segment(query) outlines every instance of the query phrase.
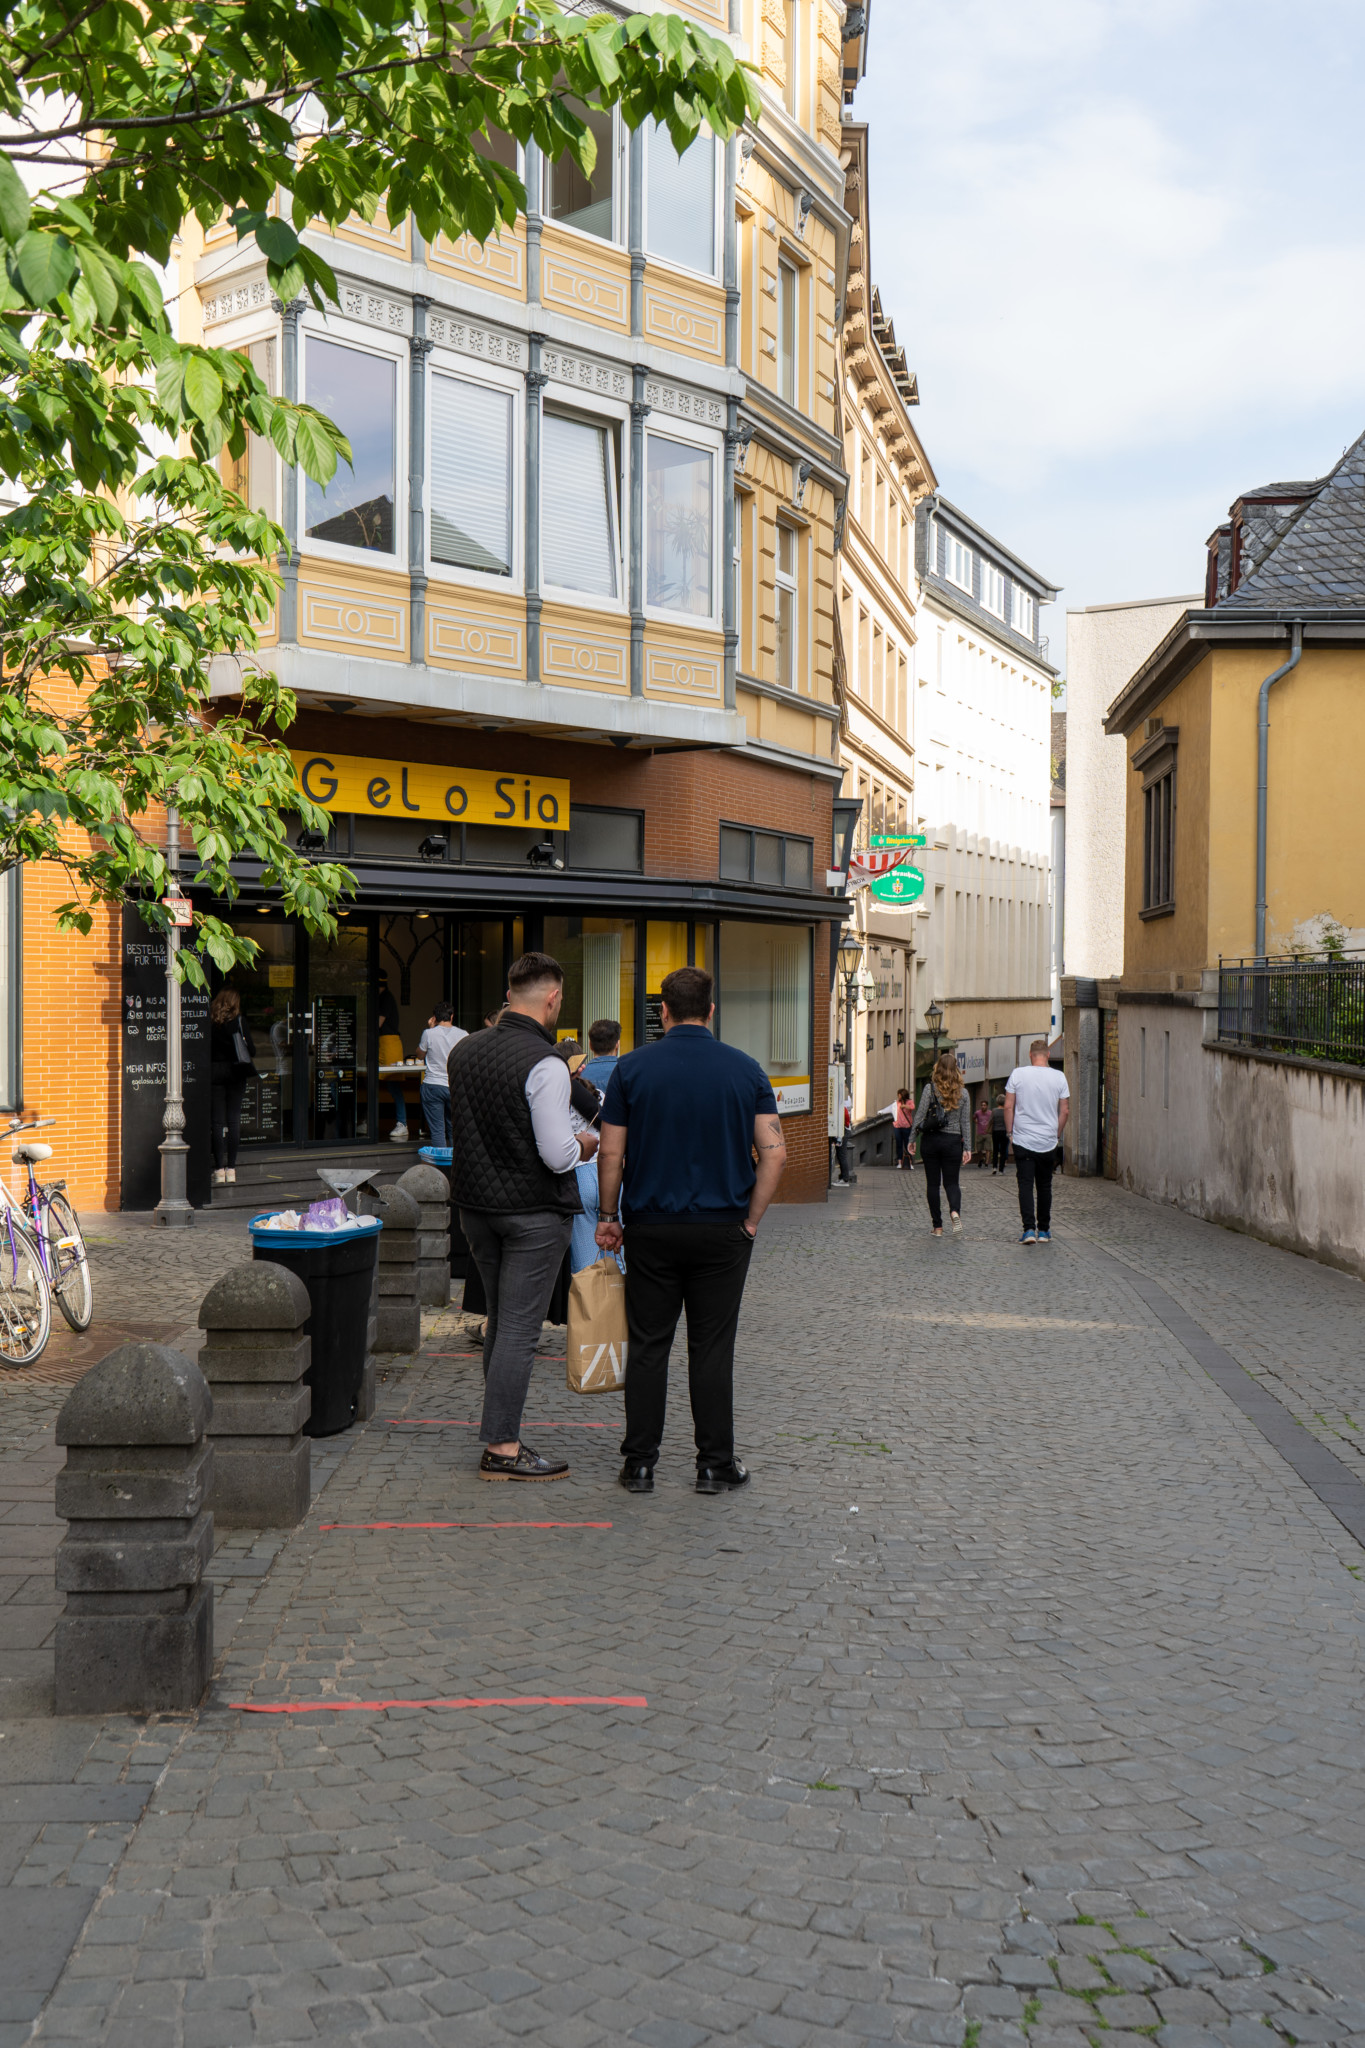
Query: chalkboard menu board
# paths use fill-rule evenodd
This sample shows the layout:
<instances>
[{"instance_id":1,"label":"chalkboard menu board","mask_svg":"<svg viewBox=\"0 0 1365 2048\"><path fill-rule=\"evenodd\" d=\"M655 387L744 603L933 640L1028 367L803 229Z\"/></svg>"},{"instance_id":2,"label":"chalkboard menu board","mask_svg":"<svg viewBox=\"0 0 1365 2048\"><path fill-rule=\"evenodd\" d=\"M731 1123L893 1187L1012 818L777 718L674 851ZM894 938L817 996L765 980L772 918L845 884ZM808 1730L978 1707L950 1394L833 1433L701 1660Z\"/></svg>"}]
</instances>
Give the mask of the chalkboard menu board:
<instances>
[{"instance_id":1,"label":"chalkboard menu board","mask_svg":"<svg viewBox=\"0 0 1365 2048\"><path fill-rule=\"evenodd\" d=\"M278 1144L284 1141L281 1086L278 1075L257 1072L248 1078L244 1091L241 1116L241 1143L265 1143Z\"/></svg>"},{"instance_id":2,"label":"chalkboard menu board","mask_svg":"<svg viewBox=\"0 0 1365 2048\"><path fill-rule=\"evenodd\" d=\"M665 1035L662 1021L662 996L658 993L646 993L644 1007L644 1043L651 1043L660 1039Z\"/></svg>"},{"instance_id":3,"label":"chalkboard menu board","mask_svg":"<svg viewBox=\"0 0 1365 2048\"><path fill-rule=\"evenodd\" d=\"M160 1198L162 1125L166 1082L166 940L144 924L136 906L124 905L122 925L121 1140L121 1208L128 1210L152 1210ZM186 1140L190 1148L187 1163L187 1195L193 1207L208 1205L212 1173L208 994L181 987L182 1069Z\"/></svg>"}]
</instances>

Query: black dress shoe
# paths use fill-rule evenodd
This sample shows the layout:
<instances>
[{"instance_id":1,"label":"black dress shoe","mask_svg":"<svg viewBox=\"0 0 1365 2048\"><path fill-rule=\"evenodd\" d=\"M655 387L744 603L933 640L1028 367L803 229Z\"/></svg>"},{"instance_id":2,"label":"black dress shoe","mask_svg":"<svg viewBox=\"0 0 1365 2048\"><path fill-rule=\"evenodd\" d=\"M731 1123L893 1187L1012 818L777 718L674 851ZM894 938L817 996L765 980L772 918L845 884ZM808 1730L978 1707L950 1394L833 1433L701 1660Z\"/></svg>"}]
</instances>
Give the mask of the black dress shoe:
<instances>
[{"instance_id":1,"label":"black dress shoe","mask_svg":"<svg viewBox=\"0 0 1365 2048\"><path fill-rule=\"evenodd\" d=\"M696 1491L702 1494L713 1495L749 1484L750 1474L741 1459L735 1457L723 1464L701 1463L697 1468Z\"/></svg>"},{"instance_id":2,"label":"black dress shoe","mask_svg":"<svg viewBox=\"0 0 1365 2048\"><path fill-rule=\"evenodd\" d=\"M648 1494L654 1492L654 1478L653 1469L649 1464L642 1461L628 1461L623 1464L619 1476L619 1484L627 1491L634 1494Z\"/></svg>"},{"instance_id":3,"label":"black dress shoe","mask_svg":"<svg viewBox=\"0 0 1365 2048\"><path fill-rule=\"evenodd\" d=\"M535 1452L522 1440L515 1456L509 1457L484 1449L479 1467L479 1475L482 1479L498 1481L547 1482L567 1477L569 1468L566 1460L548 1460Z\"/></svg>"}]
</instances>

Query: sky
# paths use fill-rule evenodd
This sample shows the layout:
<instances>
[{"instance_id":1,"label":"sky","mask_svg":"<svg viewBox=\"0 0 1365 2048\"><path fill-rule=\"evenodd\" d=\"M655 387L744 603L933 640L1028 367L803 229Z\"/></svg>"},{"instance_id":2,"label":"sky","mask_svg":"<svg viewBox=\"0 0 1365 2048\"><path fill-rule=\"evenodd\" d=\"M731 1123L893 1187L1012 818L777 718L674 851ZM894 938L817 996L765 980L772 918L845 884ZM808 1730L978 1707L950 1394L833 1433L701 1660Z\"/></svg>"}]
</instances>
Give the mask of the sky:
<instances>
[{"instance_id":1,"label":"sky","mask_svg":"<svg viewBox=\"0 0 1365 2048\"><path fill-rule=\"evenodd\" d=\"M1364 0L872 0L868 68L851 113L870 127L871 272L920 384L916 424L943 492L1063 591L1041 624L1063 666L1066 607L1202 591L1206 540L1238 492L1269 481L1322 475L1365 427Z\"/></svg>"}]
</instances>

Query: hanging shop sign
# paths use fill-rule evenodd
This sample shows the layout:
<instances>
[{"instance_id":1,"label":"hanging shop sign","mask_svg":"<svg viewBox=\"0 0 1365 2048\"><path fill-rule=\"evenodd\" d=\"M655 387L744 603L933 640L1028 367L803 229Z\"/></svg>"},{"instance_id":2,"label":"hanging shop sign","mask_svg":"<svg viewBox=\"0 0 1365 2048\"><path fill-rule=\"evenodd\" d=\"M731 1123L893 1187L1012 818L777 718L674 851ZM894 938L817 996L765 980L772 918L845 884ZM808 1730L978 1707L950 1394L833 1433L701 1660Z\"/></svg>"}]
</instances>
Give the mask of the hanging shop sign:
<instances>
[{"instance_id":1,"label":"hanging shop sign","mask_svg":"<svg viewBox=\"0 0 1365 2048\"><path fill-rule=\"evenodd\" d=\"M981 1039L966 1041L960 1041L955 1048L958 1065L964 1081L972 1084L986 1079L986 1041Z\"/></svg>"},{"instance_id":2,"label":"hanging shop sign","mask_svg":"<svg viewBox=\"0 0 1365 2048\"><path fill-rule=\"evenodd\" d=\"M927 843L927 835L920 833L908 834L872 834L869 843L874 849L889 848L916 849L925 847Z\"/></svg>"},{"instance_id":3,"label":"hanging shop sign","mask_svg":"<svg viewBox=\"0 0 1365 2048\"><path fill-rule=\"evenodd\" d=\"M478 770L294 750L290 752L301 789L311 800L330 811L448 821L567 830L569 825L570 782L517 772Z\"/></svg>"},{"instance_id":4,"label":"hanging shop sign","mask_svg":"<svg viewBox=\"0 0 1365 2048\"><path fill-rule=\"evenodd\" d=\"M870 884L870 894L876 901L904 906L912 905L924 894L925 878L921 870L911 865L903 864L893 869L888 873L874 878Z\"/></svg>"}]
</instances>

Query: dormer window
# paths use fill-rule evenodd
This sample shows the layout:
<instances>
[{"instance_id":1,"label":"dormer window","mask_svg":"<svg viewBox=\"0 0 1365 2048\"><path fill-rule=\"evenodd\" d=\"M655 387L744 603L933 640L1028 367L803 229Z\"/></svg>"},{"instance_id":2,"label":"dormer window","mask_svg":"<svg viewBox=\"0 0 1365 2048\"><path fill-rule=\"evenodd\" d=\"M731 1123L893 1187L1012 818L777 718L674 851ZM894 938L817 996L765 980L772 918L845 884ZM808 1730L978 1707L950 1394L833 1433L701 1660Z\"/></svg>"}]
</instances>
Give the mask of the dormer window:
<instances>
[{"instance_id":1,"label":"dormer window","mask_svg":"<svg viewBox=\"0 0 1365 2048\"><path fill-rule=\"evenodd\" d=\"M973 551L948 531L945 535L945 573L947 580L968 593L972 594L973 572Z\"/></svg>"},{"instance_id":2,"label":"dormer window","mask_svg":"<svg viewBox=\"0 0 1365 2048\"><path fill-rule=\"evenodd\" d=\"M981 575L981 602L983 607L1003 619L1005 614L1005 596L1006 580L1002 572L993 564L983 559Z\"/></svg>"}]
</instances>

